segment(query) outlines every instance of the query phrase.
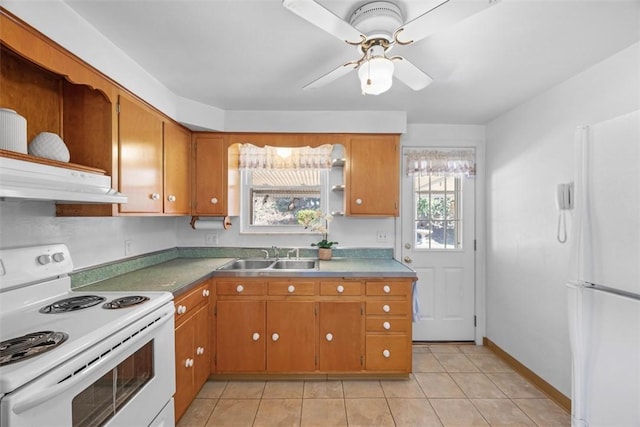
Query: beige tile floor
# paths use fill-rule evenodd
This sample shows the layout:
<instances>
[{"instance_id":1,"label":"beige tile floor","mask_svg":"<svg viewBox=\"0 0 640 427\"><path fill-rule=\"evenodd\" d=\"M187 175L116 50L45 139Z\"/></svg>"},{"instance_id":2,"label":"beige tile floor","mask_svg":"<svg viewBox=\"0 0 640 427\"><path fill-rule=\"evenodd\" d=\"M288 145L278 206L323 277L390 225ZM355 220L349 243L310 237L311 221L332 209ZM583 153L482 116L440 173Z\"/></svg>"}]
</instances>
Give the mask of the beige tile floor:
<instances>
[{"instance_id":1,"label":"beige tile floor","mask_svg":"<svg viewBox=\"0 0 640 427\"><path fill-rule=\"evenodd\" d=\"M485 348L471 345L425 344L413 346L413 373L408 380L276 381L210 381L205 384L194 401L180 421L177 427L244 426L452 426L570 426L570 415Z\"/></svg>"}]
</instances>

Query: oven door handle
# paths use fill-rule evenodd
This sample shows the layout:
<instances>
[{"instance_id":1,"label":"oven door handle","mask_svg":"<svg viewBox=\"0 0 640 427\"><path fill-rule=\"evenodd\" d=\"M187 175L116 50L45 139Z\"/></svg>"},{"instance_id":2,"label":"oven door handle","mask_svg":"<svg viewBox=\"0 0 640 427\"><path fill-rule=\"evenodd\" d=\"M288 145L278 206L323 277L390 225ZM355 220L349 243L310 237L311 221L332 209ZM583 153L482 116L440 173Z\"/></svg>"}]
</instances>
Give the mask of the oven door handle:
<instances>
[{"instance_id":1,"label":"oven door handle","mask_svg":"<svg viewBox=\"0 0 640 427\"><path fill-rule=\"evenodd\" d=\"M110 353L97 363L83 370L69 379L59 383L51 387L48 387L40 391L35 392L33 396L24 398L22 402L17 402L11 410L16 414L20 414L36 407L52 398L54 396L59 394L64 390L74 386L85 379L85 377L93 373L112 357L114 353ZM139 334L137 337L141 338L153 332L161 325L173 319L173 315L166 316L155 324L156 327L151 329L147 328L144 334Z\"/></svg>"}]
</instances>

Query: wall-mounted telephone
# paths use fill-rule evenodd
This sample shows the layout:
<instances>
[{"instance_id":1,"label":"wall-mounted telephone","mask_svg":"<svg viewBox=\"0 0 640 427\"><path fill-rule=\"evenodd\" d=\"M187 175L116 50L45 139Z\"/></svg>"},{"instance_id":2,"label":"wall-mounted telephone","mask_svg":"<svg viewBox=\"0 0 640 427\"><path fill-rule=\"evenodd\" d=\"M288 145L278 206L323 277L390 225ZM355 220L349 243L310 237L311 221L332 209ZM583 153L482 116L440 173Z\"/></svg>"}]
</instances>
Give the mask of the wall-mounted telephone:
<instances>
[{"instance_id":1,"label":"wall-mounted telephone","mask_svg":"<svg viewBox=\"0 0 640 427\"><path fill-rule=\"evenodd\" d=\"M565 210L573 208L573 183L562 183L557 185L556 200L557 206L559 210Z\"/></svg>"},{"instance_id":2,"label":"wall-mounted telephone","mask_svg":"<svg viewBox=\"0 0 640 427\"><path fill-rule=\"evenodd\" d=\"M557 240L561 243L565 243L567 239L566 221L565 212L566 210L573 209L574 188L573 183L562 183L557 185L556 192L556 204L559 211L557 234Z\"/></svg>"}]
</instances>

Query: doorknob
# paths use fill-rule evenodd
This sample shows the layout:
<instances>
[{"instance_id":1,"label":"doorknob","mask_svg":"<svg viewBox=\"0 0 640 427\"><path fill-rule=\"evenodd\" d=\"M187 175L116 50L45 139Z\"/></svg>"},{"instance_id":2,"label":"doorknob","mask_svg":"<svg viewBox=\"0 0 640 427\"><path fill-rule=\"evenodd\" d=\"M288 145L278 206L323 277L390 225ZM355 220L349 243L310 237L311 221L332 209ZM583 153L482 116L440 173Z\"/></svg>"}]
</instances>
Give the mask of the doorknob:
<instances>
[{"instance_id":1,"label":"doorknob","mask_svg":"<svg viewBox=\"0 0 640 427\"><path fill-rule=\"evenodd\" d=\"M412 263L412 258L408 256L405 256L404 258L404 262L408 263Z\"/></svg>"},{"instance_id":2,"label":"doorknob","mask_svg":"<svg viewBox=\"0 0 640 427\"><path fill-rule=\"evenodd\" d=\"M411 243L405 243L405 246L404 244L405 249L411 249L412 246Z\"/></svg>"}]
</instances>

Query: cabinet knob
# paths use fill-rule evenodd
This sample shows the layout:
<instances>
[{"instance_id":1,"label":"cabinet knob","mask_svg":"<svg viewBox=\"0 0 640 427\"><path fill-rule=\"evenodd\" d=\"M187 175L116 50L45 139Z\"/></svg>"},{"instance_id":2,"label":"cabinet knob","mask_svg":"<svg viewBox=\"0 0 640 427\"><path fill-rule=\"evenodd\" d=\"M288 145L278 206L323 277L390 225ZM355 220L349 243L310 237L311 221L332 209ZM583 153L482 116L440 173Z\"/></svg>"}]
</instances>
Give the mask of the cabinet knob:
<instances>
[{"instance_id":1,"label":"cabinet knob","mask_svg":"<svg viewBox=\"0 0 640 427\"><path fill-rule=\"evenodd\" d=\"M188 357L185 361L185 367L188 368L192 367L194 363L193 359L189 358Z\"/></svg>"},{"instance_id":2,"label":"cabinet knob","mask_svg":"<svg viewBox=\"0 0 640 427\"><path fill-rule=\"evenodd\" d=\"M197 355L199 356L204 354L205 350L203 347L197 347L196 352Z\"/></svg>"},{"instance_id":3,"label":"cabinet knob","mask_svg":"<svg viewBox=\"0 0 640 427\"><path fill-rule=\"evenodd\" d=\"M289 285L288 288L287 287L289 293L293 293L295 290L295 286L293 285Z\"/></svg>"},{"instance_id":4,"label":"cabinet knob","mask_svg":"<svg viewBox=\"0 0 640 427\"><path fill-rule=\"evenodd\" d=\"M214 197L210 199L210 203L213 204L217 204L218 202L218 198Z\"/></svg>"},{"instance_id":5,"label":"cabinet knob","mask_svg":"<svg viewBox=\"0 0 640 427\"><path fill-rule=\"evenodd\" d=\"M202 292L203 297L208 297L210 295L210 291L208 289L204 289Z\"/></svg>"},{"instance_id":6,"label":"cabinet knob","mask_svg":"<svg viewBox=\"0 0 640 427\"><path fill-rule=\"evenodd\" d=\"M150 199L156 201L154 200L159 200L160 198L160 194L158 193L153 193L150 195Z\"/></svg>"},{"instance_id":7,"label":"cabinet knob","mask_svg":"<svg viewBox=\"0 0 640 427\"><path fill-rule=\"evenodd\" d=\"M174 202L176 201L176 197L173 195L169 195L167 198L168 201L170 202Z\"/></svg>"},{"instance_id":8,"label":"cabinet knob","mask_svg":"<svg viewBox=\"0 0 640 427\"><path fill-rule=\"evenodd\" d=\"M383 327L385 330L389 330L391 327L390 322L386 321L383 323Z\"/></svg>"},{"instance_id":9,"label":"cabinet knob","mask_svg":"<svg viewBox=\"0 0 640 427\"><path fill-rule=\"evenodd\" d=\"M386 293L390 293L391 289L389 285L384 285L383 290Z\"/></svg>"},{"instance_id":10,"label":"cabinet knob","mask_svg":"<svg viewBox=\"0 0 640 427\"><path fill-rule=\"evenodd\" d=\"M344 286L342 285L338 285L337 288L337 292L339 293L343 293L344 291Z\"/></svg>"},{"instance_id":11,"label":"cabinet knob","mask_svg":"<svg viewBox=\"0 0 640 427\"><path fill-rule=\"evenodd\" d=\"M390 351L388 349L384 349L382 353L385 358L389 358L390 356Z\"/></svg>"},{"instance_id":12,"label":"cabinet knob","mask_svg":"<svg viewBox=\"0 0 640 427\"><path fill-rule=\"evenodd\" d=\"M260 334L256 332L255 331L252 335L252 340L254 341L258 341L260 338Z\"/></svg>"},{"instance_id":13,"label":"cabinet knob","mask_svg":"<svg viewBox=\"0 0 640 427\"><path fill-rule=\"evenodd\" d=\"M177 308L177 312L178 314L182 314L186 313L187 309L187 307L183 305L179 305Z\"/></svg>"},{"instance_id":14,"label":"cabinet knob","mask_svg":"<svg viewBox=\"0 0 640 427\"><path fill-rule=\"evenodd\" d=\"M383 304L382 310L386 313L390 312L390 306L386 304L384 306Z\"/></svg>"},{"instance_id":15,"label":"cabinet knob","mask_svg":"<svg viewBox=\"0 0 640 427\"><path fill-rule=\"evenodd\" d=\"M330 342L333 340L333 335L331 333L327 333L326 336L326 340Z\"/></svg>"},{"instance_id":16,"label":"cabinet knob","mask_svg":"<svg viewBox=\"0 0 640 427\"><path fill-rule=\"evenodd\" d=\"M355 201L356 204L358 205L362 205L363 203L362 199L358 198Z\"/></svg>"},{"instance_id":17,"label":"cabinet knob","mask_svg":"<svg viewBox=\"0 0 640 427\"><path fill-rule=\"evenodd\" d=\"M277 333L273 333L272 336L272 341L278 341L279 337L279 334Z\"/></svg>"},{"instance_id":18,"label":"cabinet knob","mask_svg":"<svg viewBox=\"0 0 640 427\"><path fill-rule=\"evenodd\" d=\"M237 285L236 290L237 293L242 293L244 290L244 286L240 284L241 285Z\"/></svg>"}]
</instances>

